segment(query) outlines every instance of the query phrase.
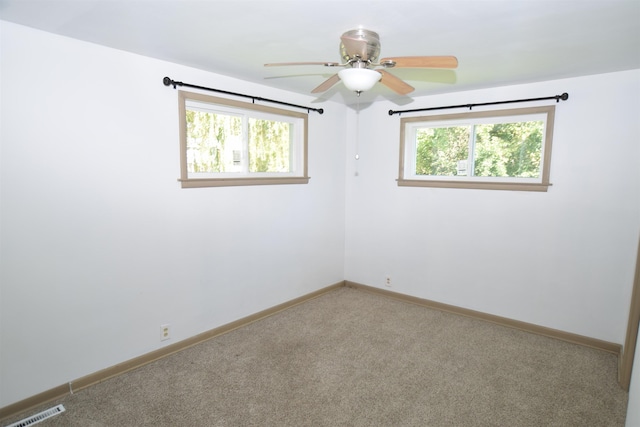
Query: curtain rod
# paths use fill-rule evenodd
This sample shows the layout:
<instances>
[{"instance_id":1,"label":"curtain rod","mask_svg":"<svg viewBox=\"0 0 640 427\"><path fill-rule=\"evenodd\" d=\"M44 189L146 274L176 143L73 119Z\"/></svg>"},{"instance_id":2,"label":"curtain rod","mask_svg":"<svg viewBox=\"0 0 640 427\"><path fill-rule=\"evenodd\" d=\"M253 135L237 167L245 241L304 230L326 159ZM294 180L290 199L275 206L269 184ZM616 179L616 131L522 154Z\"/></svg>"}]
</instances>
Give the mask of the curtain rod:
<instances>
[{"instance_id":1,"label":"curtain rod","mask_svg":"<svg viewBox=\"0 0 640 427\"><path fill-rule=\"evenodd\" d=\"M294 107L307 110L308 111L315 111L319 113L319 114L323 114L324 110L321 108L318 109L284 102L260 97L248 95L227 91L217 89L194 85L173 80L168 77L164 77L163 82L166 87L172 85L175 90L177 86L181 86L217 92L241 97L250 98L255 103L256 100Z\"/></svg>"},{"instance_id":2,"label":"curtain rod","mask_svg":"<svg viewBox=\"0 0 640 427\"><path fill-rule=\"evenodd\" d=\"M408 110L403 110L399 111L389 110L388 114L391 115L411 112L426 111L449 109L458 108L469 108L470 110L474 107L479 106L516 103L549 100L555 99L557 103L561 100L565 101L570 97L566 92L561 95L557 95L548 97L535 98L515 100L502 101L482 103L468 104L450 106L438 107L425 108Z\"/></svg>"}]
</instances>

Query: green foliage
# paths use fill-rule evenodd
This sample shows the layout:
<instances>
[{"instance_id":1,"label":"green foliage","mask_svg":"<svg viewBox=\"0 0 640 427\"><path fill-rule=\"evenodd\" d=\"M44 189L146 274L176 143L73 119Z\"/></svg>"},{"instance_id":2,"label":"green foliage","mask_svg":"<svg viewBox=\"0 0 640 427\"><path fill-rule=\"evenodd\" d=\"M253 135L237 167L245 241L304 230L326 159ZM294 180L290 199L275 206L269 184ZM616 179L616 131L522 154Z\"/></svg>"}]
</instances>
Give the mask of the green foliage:
<instances>
[{"instance_id":1,"label":"green foliage","mask_svg":"<svg viewBox=\"0 0 640 427\"><path fill-rule=\"evenodd\" d=\"M227 171L233 169L233 151L236 145L241 142L242 128L240 117L193 110L186 110L187 132L187 163L189 172L211 173Z\"/></svg>"},{"instance_id":2,"label":"green foliage","mask_svg":"<svg viewBox=\"0 0 640 427\"><path fill-rule=\"evenodd\" d=\"M447 176L453 176L457 174L457 162L468 158L468 149L470 129L468 126L459 126L455 127L439 127L419 129L417 133L416 172L417 175Z\"/></svg>"},{"instance_id":3,"label":"green foliage","mask_svg":"<svg viewBox=\"0 0 640 427\"><path fill-rule=\"evenodd\" d=\"M257 119L249 119L249 172L288 172L291 170L290 161L290 156L292 140L291 135L291 123Z\"/></svg>"},{"instance_id":4,"label":"green foliage","mask_svg":"<svg viewBox=\"0 0 640 427\"><path fill-rule=\"evenodd\" d=\"M540 170L543 122L539 121L508 123L476 126L476 152L474 168L475 176L496 177L538 177Z\"/></svg>"},{"instance_id":5,"label":"green foliage","mask_svg":"<svg viewBox=\"0 0 640 427\"><path fill-rule=\"evenodd\" d=\"M473 171L467 171L469 175L485 177L538 177L540 171L543 129L544 125L542 121L489 124L467 126L422 128L417 131L416 175L453 176L458 174L458 161L468 160L473 162ZM469 150L472 128L475 133L475 149L469 160Z\"/></svg>"}]
</instances>

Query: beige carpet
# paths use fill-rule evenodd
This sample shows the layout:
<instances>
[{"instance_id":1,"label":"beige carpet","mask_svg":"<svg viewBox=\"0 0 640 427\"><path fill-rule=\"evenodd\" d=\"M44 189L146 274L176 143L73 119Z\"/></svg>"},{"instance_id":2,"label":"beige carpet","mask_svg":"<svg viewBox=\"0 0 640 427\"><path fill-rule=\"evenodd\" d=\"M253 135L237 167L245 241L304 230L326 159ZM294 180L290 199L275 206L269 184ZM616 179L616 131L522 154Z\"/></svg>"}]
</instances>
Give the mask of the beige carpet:
<instances>
[{"instance_id":1,"label":"beige carpet","mask_svg":"<svg viewBox=\"0 0 640 427\"><path fill-rule=\"evenodd\" d=\"M40 410L61 402L67 411L38 426L455 426L623 426L628 395L616 383L617 358L612 354L390 299L361 290L341 288L325 295L88 389L45 406Z\"/></svg>"}]
</instances>

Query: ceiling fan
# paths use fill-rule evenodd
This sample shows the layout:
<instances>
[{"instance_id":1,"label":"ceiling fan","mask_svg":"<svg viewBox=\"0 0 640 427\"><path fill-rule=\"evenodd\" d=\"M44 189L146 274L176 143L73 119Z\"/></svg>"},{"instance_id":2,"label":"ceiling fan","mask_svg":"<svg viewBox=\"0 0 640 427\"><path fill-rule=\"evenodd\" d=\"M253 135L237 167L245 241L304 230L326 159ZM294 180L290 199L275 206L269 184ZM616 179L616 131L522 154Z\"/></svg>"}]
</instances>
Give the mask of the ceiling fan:
<instances>
[{"instance_id":1,"label":"ceiling fan","mask_svg":"<svg viewBox=\"0 0 640 427\"><path fill-rule=\"evenodd\" d=\"M311 91L311 93L318 93L326 91L341 80L348 89L356 92L359 96L361 92L370 89L379 81L398 94L405 95L413 91L414 87L385 70L391 68L437 68L452 69L457 68L458 62L456 56L419 56L391 57L378 60L380 52L380 45L379 36L376 32L364 29L356 29L345 32L341 37L340 52L342 63L334 62L299 62L269 63L264 65L268 67L298 65L322 65L328 67L344 67L344 69L333 75Z\"/></svg>"}]
</instances>

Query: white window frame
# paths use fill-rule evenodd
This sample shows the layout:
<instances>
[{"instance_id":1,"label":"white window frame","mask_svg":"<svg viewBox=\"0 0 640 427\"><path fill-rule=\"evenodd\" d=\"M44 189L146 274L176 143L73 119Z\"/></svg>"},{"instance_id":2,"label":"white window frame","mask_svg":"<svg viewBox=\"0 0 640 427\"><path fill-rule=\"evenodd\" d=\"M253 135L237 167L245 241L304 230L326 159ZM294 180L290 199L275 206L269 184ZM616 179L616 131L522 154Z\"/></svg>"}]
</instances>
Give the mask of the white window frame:
<instances>
[{"instance_id":1,"label":"white window frame","mask_svg":"<svg viewBox=\"0 0 640 427\"><path fill-rule=\"evenodd\" d=\"M180 168L181 170L180 181L182 188L188 188L232 186L291 184L307 184L309 180L308 171L307 144L308 134L308 114L261 105L185 91L179 91ZM186 113L188 109L239 116L245 121L253 118L289 122L293 124L294 133L291 148L291 170L287 172L248 172L248 164L241 172L199 173L189 172L187 154L187 134ZM247 140L239 157L246 159L248 155L246 150Z\"/></svg>"},{"instance_id":2,"label":"white window frame","mask_svg":"<svg viewBox=\"0 0 640 427\"><path fill-rule=\"evenodd\" d=\"M555 105L538 107L474 112L402 118L400 133L400 159L398 181L398 186L458 188L529 191L547 191L550 184L549 180L555 109ZM511 177L444 176L417 175L415 170L416 164L416 133L419 128L429 127L452 126L517 122L531 120L542 120L544 124L540 171L539 177L533 178ZM473 141L470 141L470 162L466 165L469 170L473 168Z\"/></svg>"}]
</instances>

